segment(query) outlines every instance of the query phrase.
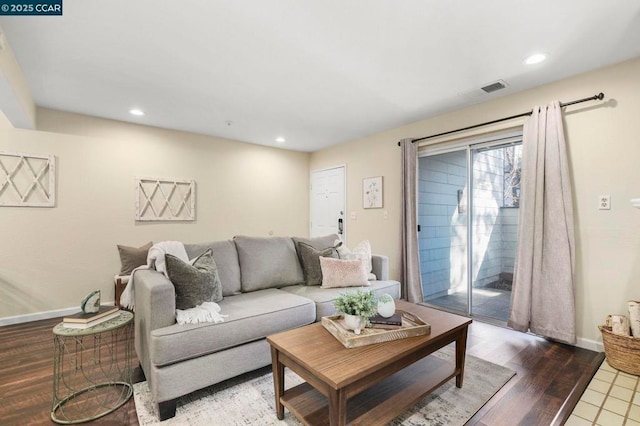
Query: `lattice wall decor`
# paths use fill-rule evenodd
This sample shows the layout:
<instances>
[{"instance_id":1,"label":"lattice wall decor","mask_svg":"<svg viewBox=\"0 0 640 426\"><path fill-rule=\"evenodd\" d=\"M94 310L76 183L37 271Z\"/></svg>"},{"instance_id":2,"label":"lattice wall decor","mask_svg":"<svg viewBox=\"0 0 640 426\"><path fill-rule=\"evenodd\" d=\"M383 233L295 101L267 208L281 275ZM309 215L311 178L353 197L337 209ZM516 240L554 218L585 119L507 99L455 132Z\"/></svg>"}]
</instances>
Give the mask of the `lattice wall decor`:
<instances>
[{"instance_id":1,"label":"lattice wall decor","mask_svg":"<svg viewBox=\"0 0 640 426\"><path fill-rule=\"evenodd\" d=\"M136 181L136 220L141 221L184 221L195 220L195 180L175 180L151 178L138 178Z\"/></svg>"},{"instance_id":2,"label":"lattice wall decor","mask_svg":"<svg viewBox=\"0 0 640 426\"><path fill-rule=\"evenodd\" d=\"M0 152L0 206L50 207L55 207L55 157L51 155L44 155Z\"/></svg>"}]
</instances>

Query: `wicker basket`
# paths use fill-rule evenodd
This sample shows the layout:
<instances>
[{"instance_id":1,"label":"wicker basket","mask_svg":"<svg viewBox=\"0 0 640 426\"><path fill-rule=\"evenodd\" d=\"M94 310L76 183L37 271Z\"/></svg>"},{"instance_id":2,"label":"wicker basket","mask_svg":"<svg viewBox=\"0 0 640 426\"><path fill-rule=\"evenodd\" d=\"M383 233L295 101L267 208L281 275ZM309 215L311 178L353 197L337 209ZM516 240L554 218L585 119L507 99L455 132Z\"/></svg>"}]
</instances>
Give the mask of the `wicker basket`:
<instances>
[{"instance_id":1,"label":"wicker basket","mask_svg":"<svg viewBox=\"0 0 640 426\"><path fill-rule=\"evenodd\" d=\"M611 327L603 326L598 326L601 332L607 360L610 365L615 368L624 372L635 375L640 375L640 338L636 338L629 336L625 336L612 333Z\"/></svg>"}]
</instances>

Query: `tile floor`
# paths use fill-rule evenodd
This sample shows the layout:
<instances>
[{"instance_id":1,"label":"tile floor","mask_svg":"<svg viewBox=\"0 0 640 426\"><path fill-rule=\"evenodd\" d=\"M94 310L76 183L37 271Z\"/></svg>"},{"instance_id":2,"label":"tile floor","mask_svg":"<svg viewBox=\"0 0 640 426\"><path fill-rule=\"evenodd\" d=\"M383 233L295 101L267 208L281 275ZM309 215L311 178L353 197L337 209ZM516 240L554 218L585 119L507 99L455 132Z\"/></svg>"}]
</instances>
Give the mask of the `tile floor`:
<instances>
[{"instance_id":1,"label":"tile floor","mask_svg":"<svg viewBox=\"0 0 640 426\"><path fill-rule=\"evenodd\" d=\"M600 367L584 392L565 425L569 426L590 425L613 426L621 425L640 426L640 396L639 377L619 371L610 366L605 359Z\"/></svg>"},{"instance_id":2,"label":"tile floor","mask_svg":"<svg viewBox=\"0 0 640 426\"><path fill-rule=\"evenodd\" d=\"M474 288L472 294L473 314L491 318L506 322L508 319L511 295L511 291L489 288ZM467 293L466 291L428 300L426 302L433 305L440 306L447 309L467 313Z\"/></svg>"}]
</instances>

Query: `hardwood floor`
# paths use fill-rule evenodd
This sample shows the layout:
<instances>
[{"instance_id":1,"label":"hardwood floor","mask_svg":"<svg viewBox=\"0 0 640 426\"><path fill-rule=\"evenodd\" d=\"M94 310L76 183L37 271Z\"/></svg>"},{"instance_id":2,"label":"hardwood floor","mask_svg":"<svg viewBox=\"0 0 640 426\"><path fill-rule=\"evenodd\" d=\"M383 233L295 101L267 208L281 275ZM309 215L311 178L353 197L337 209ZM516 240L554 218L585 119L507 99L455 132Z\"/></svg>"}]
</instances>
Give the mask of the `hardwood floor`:
<instances>
[{"instance_id":1,"label":"hardwood floor","mask_svg":"<svg viewBox=\"0 0 640 426\"><path fill-rule=\"evenodd\" d=\"M62 320L59 318L22 324L0 327L0 425L40 425L55 424L49 419L52 402L53 379L53 339L52 328ZM118 410L94 422L101 425L138 425L133 397L125 405ZM143 380L136 360L131 364L136 367L133 375L134 381Z\"/></svg>"},{"instance_id":2,"label":"hardwood floor","mask_svg":"<svg viewBox=\"0 0 640 426\"><path fill-rule=\"evenodd\" d=\"M470 326L466 353L514 369L517 373L467 424L480 426L499 425L539 425L562 424L567 417L603 358L603 354L543 340L544 339L476 321ZM61 319L51 319L29 323L0 327L0 425L39 425L54 424L50 419L52 395L53 353L53 339L51 330ZM133 398L118 410L94 422L101 425L138 425ZM134 382L144 380L141 373L137 367L134 371Z\"/></svg>"},{"instance_id":3,"label":"hardwood floor","mask_svg":"<svg viewBox=\"0 0 640 426\"><path fill-rule=\"evenodd\" d=\"M510 368L518 373L466 424L473 425L502 425L506 426L519 425L561 425L570 414L575 404L604 358L604 354L567 345L550 342L538 337L495 326L482 323L476 321L471 325L467 353L475 356Z\"/></svg>"}]
</instances>

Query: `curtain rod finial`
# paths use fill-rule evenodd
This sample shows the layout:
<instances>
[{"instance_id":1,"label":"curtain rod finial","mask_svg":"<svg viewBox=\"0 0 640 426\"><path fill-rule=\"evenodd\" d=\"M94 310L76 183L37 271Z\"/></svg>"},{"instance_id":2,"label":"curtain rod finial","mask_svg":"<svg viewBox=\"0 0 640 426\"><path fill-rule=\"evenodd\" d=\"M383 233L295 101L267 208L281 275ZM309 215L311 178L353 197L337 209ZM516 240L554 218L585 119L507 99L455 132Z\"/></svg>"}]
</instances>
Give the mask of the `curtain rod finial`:
<instances>
[{"instance_id":1,"label":"curtain rod finial","mask_svg":"<svg viewBox=\"0 0 640 426\"><path fill-rule=\"evenodd\" d=\"M601 92L597 95L596 94L596 98L599 100L603 100L604 96L604 94L605 93Z\"/></svg>"}]
</instances>

